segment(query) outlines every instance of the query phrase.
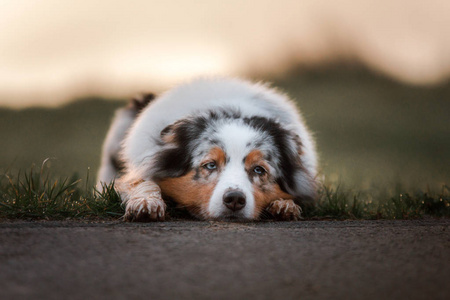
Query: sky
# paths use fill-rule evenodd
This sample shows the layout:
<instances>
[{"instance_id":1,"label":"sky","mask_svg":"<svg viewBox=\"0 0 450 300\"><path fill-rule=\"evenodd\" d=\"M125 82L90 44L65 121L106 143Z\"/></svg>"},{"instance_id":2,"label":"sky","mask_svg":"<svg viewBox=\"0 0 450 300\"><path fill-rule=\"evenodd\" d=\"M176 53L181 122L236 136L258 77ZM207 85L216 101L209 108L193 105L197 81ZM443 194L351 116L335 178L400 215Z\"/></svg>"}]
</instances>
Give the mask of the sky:
<instances>
[{"instance_id":1,"label":"sky","mask_svg":"<svg viewBox=\"0 0 450 300\"><path fill-rule=\"evenodd\" d=\"M360 62L379 72L411 84L433 84L450 78L450 0L338 0L334 1L314 0L220 0L188 0L166 1L133 0L123 1L101 0L79 1L57 0L0 0L0 105L18 108L34 105L55 106L79 97L95 96L122 98L144 91L164 89L197 76L214 75L240 76L251 73L277 74L297 64L315 65L337 60Z\"/></svg>"}]
</instances>

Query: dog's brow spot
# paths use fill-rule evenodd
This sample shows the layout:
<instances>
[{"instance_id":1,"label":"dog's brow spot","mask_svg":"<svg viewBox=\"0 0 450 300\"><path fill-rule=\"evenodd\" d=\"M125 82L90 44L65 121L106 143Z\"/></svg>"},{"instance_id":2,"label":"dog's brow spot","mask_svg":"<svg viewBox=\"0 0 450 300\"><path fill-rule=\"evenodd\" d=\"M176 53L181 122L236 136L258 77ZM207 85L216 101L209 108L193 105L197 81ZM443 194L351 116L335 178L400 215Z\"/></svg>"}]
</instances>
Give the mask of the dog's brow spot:
<instances>
[{"instance_id":1,"label":"dog's brow spot","mask_svg":"<svg viewBox=\"0 0 450 300\"><path fill-rule=\"evenodd\" d=\"M246 165L247 169L251 167L254 164L262 161L263 155L263 153L259 150L252 150L244 159L244 164Z\"/></svg>"},{"instance_id":2,"label":"dog's brow spot","mask_svg":"<svg viewBox=\"0 0 450 300\"><path fill-rule=\"evenodd\" d=\"M217 163L219 167L224 165L226 163L227 157L224 151L219 147L213 147L209 152L206 157L210 160L212 159L213 160Z\"/></svg>"}]
</instances>

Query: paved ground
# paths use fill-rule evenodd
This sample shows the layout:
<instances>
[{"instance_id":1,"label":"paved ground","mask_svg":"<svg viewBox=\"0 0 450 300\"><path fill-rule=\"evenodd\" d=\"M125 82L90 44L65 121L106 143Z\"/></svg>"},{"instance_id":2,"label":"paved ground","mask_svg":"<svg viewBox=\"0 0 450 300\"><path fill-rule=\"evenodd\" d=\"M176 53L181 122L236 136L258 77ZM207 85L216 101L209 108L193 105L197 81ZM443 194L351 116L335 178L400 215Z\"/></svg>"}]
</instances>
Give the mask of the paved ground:
<instances>
[{"instance_id":1,"label":"paved ground","mask_svg":"<svg viewBox=\"0 0 450 300\"><path fill-rule=\"evenodd\" d=\"M40 222L0 222L0 299L230 299L450 299L450 220L442 220L398 221L317 221L278 223L173 222L141 224L120 223Z\"/></svg>"}]
</instances>

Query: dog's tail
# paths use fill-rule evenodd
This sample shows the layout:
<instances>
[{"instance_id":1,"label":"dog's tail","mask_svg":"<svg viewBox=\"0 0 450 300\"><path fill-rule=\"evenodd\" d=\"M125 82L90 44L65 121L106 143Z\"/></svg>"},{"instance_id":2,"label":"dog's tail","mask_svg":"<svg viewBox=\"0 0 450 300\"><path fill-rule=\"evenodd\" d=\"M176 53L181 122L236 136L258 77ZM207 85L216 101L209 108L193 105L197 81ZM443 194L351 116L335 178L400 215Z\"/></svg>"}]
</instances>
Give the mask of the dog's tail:
<instances>
[{"instance_id":1,"label":"dog's tail","mask_svg":"<svg viewBox=\"0 0 450 300\"><path fill-rule=\"evenodd\" d=\"M102 149L101 165L98 172L97 179L97 188L100 192L102 189L102 184L109 184L124 170L124 163L120 156L121 149L121 145L129 129L132 125L138 115L144 108L148 106L151 101L155 99L155 95L151 93L147 93L138 95L130 100L128 106L117 110L114 117L107 134Z\"/></svg>"}]
</instances>

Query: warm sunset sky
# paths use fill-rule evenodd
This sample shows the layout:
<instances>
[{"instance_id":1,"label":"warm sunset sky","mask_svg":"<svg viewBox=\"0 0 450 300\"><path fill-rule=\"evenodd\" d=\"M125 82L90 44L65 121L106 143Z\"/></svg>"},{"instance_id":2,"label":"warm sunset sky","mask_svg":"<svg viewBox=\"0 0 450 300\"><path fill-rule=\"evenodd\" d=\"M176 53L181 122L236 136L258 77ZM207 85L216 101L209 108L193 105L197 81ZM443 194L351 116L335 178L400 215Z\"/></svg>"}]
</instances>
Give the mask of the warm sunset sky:
<instances>
[{"instance_id":1,"label":"warm sunset sky","mask_svg":"<svg viewBox=\"0 0 450 300\"><path fill-rule=\"evenodd\" d=\"M338 0L334 1L314 0L188 0L160 1L138 0L119 1L107 0L74 1L64 0L0 0L0 105L19 107L30 105L55 105L83 95L97 95L111 97L125 97L144 90L163 88L198 75L218 74L241 75L251 71L276 72L288 67L294 60L304 63L315 63L340 58L360 61L369 66L404 81L423 84L431 83L447 78L450 73L450 0Z\"/></svg>"}]
</instances>

